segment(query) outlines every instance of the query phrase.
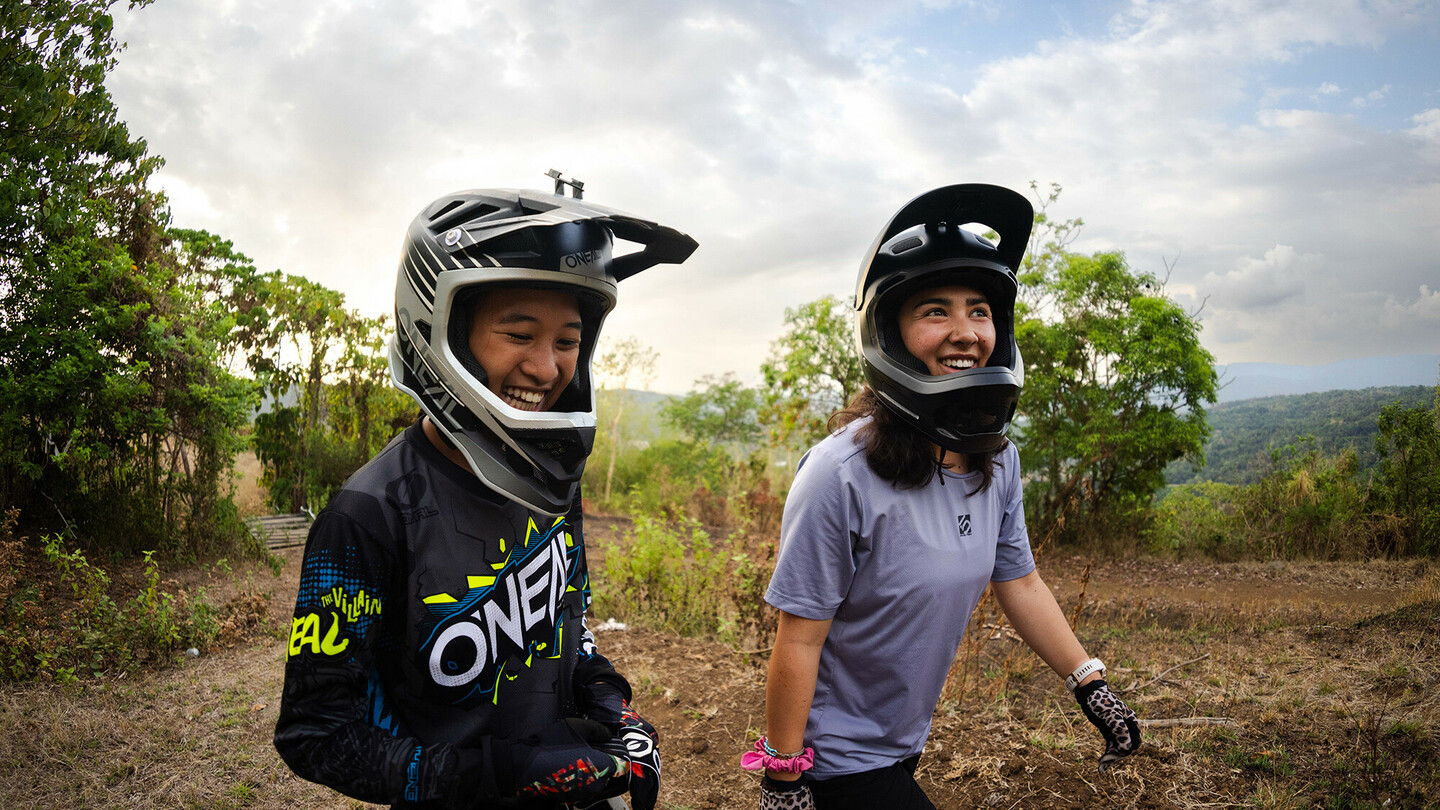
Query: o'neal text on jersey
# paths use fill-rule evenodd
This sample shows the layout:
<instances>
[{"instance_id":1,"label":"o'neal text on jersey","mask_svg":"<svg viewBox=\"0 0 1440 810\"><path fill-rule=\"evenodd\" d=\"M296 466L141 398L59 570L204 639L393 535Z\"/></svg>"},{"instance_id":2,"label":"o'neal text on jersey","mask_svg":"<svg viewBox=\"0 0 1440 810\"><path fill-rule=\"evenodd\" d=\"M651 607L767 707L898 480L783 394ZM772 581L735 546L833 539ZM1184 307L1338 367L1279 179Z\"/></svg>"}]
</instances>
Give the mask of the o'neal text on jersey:
<instances>
[{"instance_id":1,"label":"o'neal text on jersey","mask_svg":"<svg viewBox=\"0 0 1440 810\"><path fill-rule=\"evenodd\" d=\"M483 587L472 588L464 599L443 606L431 605L441 616L419 651L427 660L431 679L441 687L463 687L475 683L482 689L495 679L499 666L512 656L525 659L537 652L546 657L560 654L557 618L566 591L570 558L562 519L544 537L528 536L526 545L514 548L500 572Z\"/></svg>"}]
</instances>

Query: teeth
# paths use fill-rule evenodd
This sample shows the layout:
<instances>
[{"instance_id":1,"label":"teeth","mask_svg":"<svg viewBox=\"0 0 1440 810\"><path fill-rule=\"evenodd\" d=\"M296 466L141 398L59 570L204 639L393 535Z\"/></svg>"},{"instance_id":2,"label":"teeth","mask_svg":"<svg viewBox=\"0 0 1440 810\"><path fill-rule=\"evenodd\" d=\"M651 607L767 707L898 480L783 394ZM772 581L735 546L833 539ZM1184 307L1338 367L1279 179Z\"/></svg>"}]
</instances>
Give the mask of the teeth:
<instances>
[{"instance_id":1,"label":"teeth","mask_svg":"<svg viewBox=\"0 0 1440 810\"><path fill-rule=\"evenodd\" d=\"M942 360L941 363L948 367L959 369L968 369L974 367L975 363L973 360L967 359L960 359L956 360Z\"/></svg>"},{"instance_id":2,"label":"teeth","mask_svg":"<svg viewBox=\"0 0 1440 810\"><path fill-rule=\"evenodd\" d=\"M534 410L544 400L544 393L534 392L513 388L507 388L502 391L503 398L507 399L507 403L521 410Z\"/></svg>"}]
</instances>

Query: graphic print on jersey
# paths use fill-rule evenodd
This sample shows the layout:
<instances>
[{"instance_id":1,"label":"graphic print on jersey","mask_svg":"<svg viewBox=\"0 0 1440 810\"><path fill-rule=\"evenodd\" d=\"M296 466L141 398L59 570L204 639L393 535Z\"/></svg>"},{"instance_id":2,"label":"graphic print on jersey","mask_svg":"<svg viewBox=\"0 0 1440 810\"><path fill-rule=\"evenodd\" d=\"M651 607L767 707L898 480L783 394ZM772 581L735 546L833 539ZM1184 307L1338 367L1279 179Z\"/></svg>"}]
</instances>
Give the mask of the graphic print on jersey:
<instances>
[{"instance_id":1,"label":"graphic print on jersey","mask_svg":"<svg viewBox=\"0 0 1440 810\"><path fill-rule=\"evenodd\" d=\"M350 559L353 555L348 549L343 552L344 560L334 552L323 549L307 559L301 577L297 604L314 608L293 618L286 658L295 656L305 651L327 656L339 655L349 649L350 637L361 638L366 636L373 621L380 617L383 607L382 599L354 573L359 567Z\"/></svg>"},{"instance_id":2,"label":"graphic print on jersey","mask_svg":"<svg viewBox=\"0 0 1440 810\"><path fill-rule=\"evenodd\" d=\"M467 575L468 590L460 597L445 592L422 597L433 623L421 628L418 654L433 683L452 693L451 703L460 703L481 695L491 695L492 702L498 701L497 687L511 662L529 667L535 658L558 659L563 654L561 613L566 593L584 588L586 583L570 584L580 559L563 516L542 531L530 517L523 541L517 545L500 540L506 558L489 566L493 570Z\"/></svg>"}]
</instances>

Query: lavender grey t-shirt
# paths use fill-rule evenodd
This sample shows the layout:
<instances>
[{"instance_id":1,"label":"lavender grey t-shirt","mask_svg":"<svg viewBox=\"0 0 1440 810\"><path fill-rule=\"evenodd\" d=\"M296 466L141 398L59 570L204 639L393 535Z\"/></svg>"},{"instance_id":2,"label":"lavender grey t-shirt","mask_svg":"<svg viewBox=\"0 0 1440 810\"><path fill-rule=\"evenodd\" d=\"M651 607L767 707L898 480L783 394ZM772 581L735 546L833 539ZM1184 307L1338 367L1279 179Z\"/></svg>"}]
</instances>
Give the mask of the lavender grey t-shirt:
<instances>
[{"instance_id":1,"label":"lavender grey t-shirt","mask_svg":"<svg viewBox=\"0 0 1440 810\"><path fill-rule=\"evenodd\" d=\"M922 751L928 736L933 712L970 616L989 582L1023 577L1035 569L1025 526L1017 450L1011 443L1001 452L994 480L986 491L973 495L981 474L943 471L922 489L900 489L874 475L853 435L858 422L817 444L802 459L783 511L779 558L765 598L774 607L805 619L833 619L824 647L804 740L817 753L811 775L821 779L885 767Z\"/></svg>"}]
</instances>

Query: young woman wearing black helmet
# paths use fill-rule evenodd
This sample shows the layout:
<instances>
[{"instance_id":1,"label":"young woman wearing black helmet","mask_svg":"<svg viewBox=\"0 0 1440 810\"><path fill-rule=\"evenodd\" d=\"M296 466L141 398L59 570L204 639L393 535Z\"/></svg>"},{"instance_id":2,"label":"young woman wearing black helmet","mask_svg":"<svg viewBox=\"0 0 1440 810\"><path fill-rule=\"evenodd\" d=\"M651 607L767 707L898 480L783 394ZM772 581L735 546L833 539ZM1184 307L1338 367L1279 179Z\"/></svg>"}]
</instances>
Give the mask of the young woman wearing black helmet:
<instances>
[{"instance_id":1,"label":"young woman wearing black helmet","mask_svg":"<svg viewBox=\"0 0 1440 810\"><path fill-rule=\"evenodd\" d=\"M868 385L831 423L836 432L806 453L786 501L777 566L765 599L781 611L767 686L767 733L745 757L745 767L764 771L761 808L933 808L913 777L941 689L969 619L987 584L1020 636L1062 677L1105 740L1102 769L1139 747L1137 718L1105 685L1103 664L1086 654L1035 568L1026 533L1017 452L1005 437L1024 375L1013 327L1016 276L1034 214L1025 197L994 185L955 185L929 191L904 206L883 229L862 264L856 293L857 335ZM959 226L981 222L1001 236L997 246Z\"/></svg>"},{"instance_id":2,"label":"young woman wearing black helmet","mask_svg":"<svg viewBox=\"0 0 1440 810\"><path fill-rule=\"evenodd\" d=\"M488 189L450 194L427 207L409 228L397 279L396 323L389 361L396 386L418 400L423 416L350 479L314 521L307 544L287 653L286 678L274 744L295 773L361 800L400 807L457 808L589 806L628 791L636 808L654 808L659 782L658 736L630 706L630 685L598 651L583 618L590 601L578 483L594 437L596 407L589 363L603 319L615 304L617 282L656 264L684 262L697 244L671 228L560 194ZM618 258L611 251L617 237L642 247Z\"/></svg>"}]
</instances>

